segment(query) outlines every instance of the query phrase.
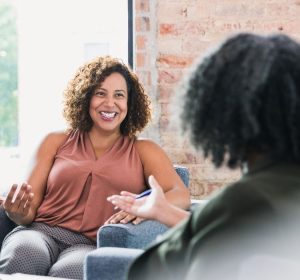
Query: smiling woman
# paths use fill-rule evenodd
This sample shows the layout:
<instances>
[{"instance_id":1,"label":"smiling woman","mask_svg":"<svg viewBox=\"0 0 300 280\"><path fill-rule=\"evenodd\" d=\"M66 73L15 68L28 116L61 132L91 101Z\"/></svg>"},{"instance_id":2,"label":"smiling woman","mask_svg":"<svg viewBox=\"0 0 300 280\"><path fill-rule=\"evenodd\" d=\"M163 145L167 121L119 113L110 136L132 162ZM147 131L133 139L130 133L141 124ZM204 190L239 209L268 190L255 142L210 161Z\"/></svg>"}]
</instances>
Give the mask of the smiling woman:
<instances>
[{"instance_id":1,"label":"smiling woman","mask_svg":"<svg viewBox=\"0 0 300 280\"><path fill-rule=\"evenodd\" d=\"M9 233L3 243L0 258L0 273L14 273L37 274L76 279L83 279L83 262L86 254L95 248L96 232L104 223L141 223L142 218L116 209L107 201L107 197L119 193L123 189L135 194L141 193L147 189L147 178L153 174L159 181L167 199L170 203L182 208L189 208L189 194L166 154L158 145L149 140L137 138L137 134L144 129L150 120L150 100L136 74L122 60L108 56L101 56L89 61L79 68L64 92L64 115L69 127L66 131L50 132L38 147L34 163L26 181L19 190L13 184L3 205L8 217L19 226ZM28 253L31 257L29 262L24 262Z\"/></svg>"},{"instance_id":2,"label":"smiling woman","mask_svg":"<svg viewBox=\"0 0 300 280\"><path fill-rule=\"evenodd\" d=\"M8 168L0 175L0 194L6 191L11 184L23 180L31 157L31 152L48 132L66 128L66 124L62 114L61 94L70 78L79 65L99 55L110 55L120 58L126 63L132 64L132 0L124 1L115 0L107 1L79 0L72 3L68 0L28 0L24 1L12 0L0 0L1 21L0 26L0 82L1 86L0 95L0 165ZM109 21L109 30L106 26Z\"/></svg>"},{"instance_id":3,"label":"smiling woman","mask_svg":"<svg viewBox=\"0 0 300 280\"><path fill-rule=\"evenodd\" d=\"M128 97L126 80L121 74L116 72L111 74L102 82L101 86L96 88L93 93L91 98L90 105L89 113L93 122L94 126L92 127L91 132L95 129L99 129L105 131L116 131L116 133L120 134L120 127L127 114L127 105Z\"/></svg>"}]
</instances>

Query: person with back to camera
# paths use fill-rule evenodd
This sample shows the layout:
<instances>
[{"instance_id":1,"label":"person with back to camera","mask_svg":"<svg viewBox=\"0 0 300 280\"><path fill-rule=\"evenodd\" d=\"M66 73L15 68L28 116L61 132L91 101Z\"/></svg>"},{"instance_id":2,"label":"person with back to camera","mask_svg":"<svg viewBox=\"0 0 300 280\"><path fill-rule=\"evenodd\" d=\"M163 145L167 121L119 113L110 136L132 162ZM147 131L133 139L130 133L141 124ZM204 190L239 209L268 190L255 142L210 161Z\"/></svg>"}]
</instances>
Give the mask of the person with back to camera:
<instances>
[{"instance_id":1,"label":"person with back to camera","mask_svg":"<svg viewBox=\"0 0 300 280\"><path fill-rule=\"evenodd\" d=\"M65 91L64 115L70 126L69 131L51 133L45 137L37 151L34 165L26 183L22 184L19 192L14 184L3 202L3 206L9 218L19 226L6 236L0 254L0 273L10 274L16 272L40 275L47 275L65 278L79 279L83 278L83 261L86 254L95 248L96 233L99 227L105 223L139 223L143 218L120 211L116 211L112 205L106 201L107 196L119 193L123 188L135 194L144 191L147 186L146 178L153 173L160 181L168 201L178 207L185 208L189 207L189 192L175 171L171 162L163 150L153 141L138 139L135 135L145 127L150 118L149 99L137 77L127 66L118 59L107 56L96 58L80 67Z\"/></svg>"},{"instance_id":2,"label":"person with back to camera","mask_svg":"<svg viewBox=\"0 0 300 280\"><path fill-rule=\"evenodd\" d=\"M191 214L168 203L154 175L148 179L153 193L148 197L135 200L132 194L125 192L107 198L116 206L138 216L158 220L170 226L178 224L160 240L134 261L129 271L128 279L206 279L299 279L300 275L299 263L300 255L299 245L300 179L300 44L286 35L273 35L265 36L246 33L241 33L229 38L216 50L198 63L189 78L185 89L183 111L181 115L184 130L188 131L192 144L197 148L202 148L206 157L211 156L216 167L226 164L231 168L243 167L243 175L240 180L225 188L208 201L204 209L196 208Z\"/></svg>"}]
</instances>

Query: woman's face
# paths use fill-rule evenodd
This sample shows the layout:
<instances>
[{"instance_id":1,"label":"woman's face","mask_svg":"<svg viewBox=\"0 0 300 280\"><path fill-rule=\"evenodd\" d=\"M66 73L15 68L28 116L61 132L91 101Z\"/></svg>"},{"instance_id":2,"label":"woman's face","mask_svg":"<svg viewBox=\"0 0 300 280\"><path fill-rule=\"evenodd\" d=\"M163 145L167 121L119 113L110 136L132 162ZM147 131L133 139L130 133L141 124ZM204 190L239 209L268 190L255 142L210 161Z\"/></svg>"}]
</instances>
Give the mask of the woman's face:
<instances>
[{"instance_id":1,"label":"woman's face","mask_svg":"<svg viewBox=\"0 0 300 280\"><path fill-rule=\"evenodd\" d=\"M89 113L93 122L93 128L99 129L108 132L120 132L120 126L127 114L128 108L127 106L128 96L127 86L125 78L119 73L115 72L108 76L94 91L90 102Z\"/></svg>"}]
</instances>

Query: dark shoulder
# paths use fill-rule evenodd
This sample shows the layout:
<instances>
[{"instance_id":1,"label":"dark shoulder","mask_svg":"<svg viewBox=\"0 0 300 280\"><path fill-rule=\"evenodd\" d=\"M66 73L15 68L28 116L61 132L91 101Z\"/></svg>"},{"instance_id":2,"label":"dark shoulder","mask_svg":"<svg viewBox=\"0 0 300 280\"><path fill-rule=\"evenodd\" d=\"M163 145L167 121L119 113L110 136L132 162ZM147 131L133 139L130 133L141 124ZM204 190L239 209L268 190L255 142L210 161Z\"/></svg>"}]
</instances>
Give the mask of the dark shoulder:
<instances>
[{"instance_id":1,"label":"dark shoulder","mask_svg":"<svg viewBox=\"0 0 300 280\"><path fill-rule=\"evenodd\" d=\"M237 220L244 217L256 215L255 213L270 213L272 210L272 200L270 197L270 193L264 191L263 184L255 178L247 180L242 179L230 185L222 187L224 188L209 200L203 209L195 209L191 218L194 224L198 228L202 228L214 224L214 227L218 227Z\"/></svg>"}]
</instances>

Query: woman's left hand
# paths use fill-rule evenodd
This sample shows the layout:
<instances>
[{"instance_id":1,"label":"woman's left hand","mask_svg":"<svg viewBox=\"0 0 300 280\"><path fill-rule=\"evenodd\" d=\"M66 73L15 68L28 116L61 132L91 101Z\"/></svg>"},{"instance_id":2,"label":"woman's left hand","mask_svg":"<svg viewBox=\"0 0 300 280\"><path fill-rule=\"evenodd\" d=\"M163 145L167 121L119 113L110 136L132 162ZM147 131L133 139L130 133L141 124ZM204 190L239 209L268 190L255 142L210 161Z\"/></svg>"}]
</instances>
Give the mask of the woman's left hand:
<instances>
[{"instance_id":1,"label":"woman's left hand","mask_svg":"<svg viewBox=\"0 0 300 280\"><path fill-rule=\"evenodd\" d=\"M131 222L136 225L140 223L144 220L146 219L142 218L129 214L126 212L122 210L112 215L105 223L106 224L118 224L116 223L126 224L130 222Z\"/></svg>"}]
</instances>

